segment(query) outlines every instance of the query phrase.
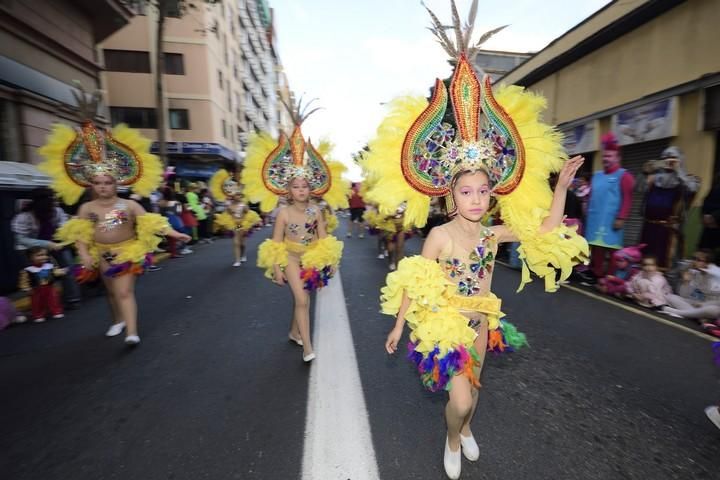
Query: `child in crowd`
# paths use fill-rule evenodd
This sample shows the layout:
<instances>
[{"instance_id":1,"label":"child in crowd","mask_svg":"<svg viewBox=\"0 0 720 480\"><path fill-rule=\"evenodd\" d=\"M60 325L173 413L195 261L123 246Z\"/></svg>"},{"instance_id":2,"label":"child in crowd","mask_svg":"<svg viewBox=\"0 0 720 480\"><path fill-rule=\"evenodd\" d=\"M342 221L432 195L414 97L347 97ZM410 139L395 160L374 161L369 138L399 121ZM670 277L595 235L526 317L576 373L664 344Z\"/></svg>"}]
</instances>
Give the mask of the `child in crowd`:
<instances>
[{"instance_id":1,"label":"child in crowd","mask_svg":"<svg viewBox=\"0 0 720 480\"><path fill-rule=\"evenodd\" d=\"M629 291L633 299L640 305L649 308L657 309L667 305L667 295L672 293L671 288L662 272L658 271L657 261L654 256L648 255L643 258L642 263L642 270L631 279L629 286Z\"/></svg>"},{"instance_id":2,"label":"child in crowd","mask_svg":"<svg viewBox=\"0 0 720 480\"><path fill-rule=\"evenodd\" d=\"M36 323L44 322L47 316L51 315L53 319L59 319L64 317L62 304L55 286L55 280L67 274L67 269L59 267L49 254L48 249L43 247L31 247L26 251L31 264L20 272L19 285L20 290L31 294L31 311L32 321Z\"/></svg>"}]
</instances>

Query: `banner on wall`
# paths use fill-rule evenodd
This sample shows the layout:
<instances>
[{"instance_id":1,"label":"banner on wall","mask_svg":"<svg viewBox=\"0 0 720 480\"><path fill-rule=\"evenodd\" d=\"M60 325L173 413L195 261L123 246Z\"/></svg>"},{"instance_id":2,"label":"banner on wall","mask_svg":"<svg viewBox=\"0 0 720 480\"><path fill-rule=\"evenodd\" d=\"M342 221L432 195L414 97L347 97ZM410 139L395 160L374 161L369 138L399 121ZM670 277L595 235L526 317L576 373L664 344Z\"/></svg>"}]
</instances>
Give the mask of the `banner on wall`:
<instances>
[{"instance_id":1,"label":"banner on wall","mask_svg":"<svg viewBox=\"0 0 720 480\"><path fill-rule=\"evenodd\" d=\"M677 136L677 120L678 100L677 96L665 99L616 113L611 117L611 129L616 135L620 145L628 145Z\"/></svg>"},{"instance_id":2,"label":"banner on wall","mask_svg":"<svg viewBox=\"0 0 720 480\"><path fill-rule=\"evenodd\" d=\"M563 135L563 146L569 155L573 155L590 152L598 150L599 141L598 140L599 125L597 119L589 122L581 124L568 128L560 128Z\"/></svg>"}]
</instances>

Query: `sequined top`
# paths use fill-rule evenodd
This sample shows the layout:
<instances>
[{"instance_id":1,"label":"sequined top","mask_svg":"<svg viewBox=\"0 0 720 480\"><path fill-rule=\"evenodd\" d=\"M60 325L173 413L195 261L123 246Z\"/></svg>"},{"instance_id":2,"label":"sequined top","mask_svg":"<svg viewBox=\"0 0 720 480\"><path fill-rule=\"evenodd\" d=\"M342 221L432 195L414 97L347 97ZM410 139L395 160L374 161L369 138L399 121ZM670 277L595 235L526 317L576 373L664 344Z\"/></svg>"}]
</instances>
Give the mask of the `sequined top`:
<instances>
[{"instance_id":1,"label":"sequined top","mask_svg":"<svg viewBox=\"0 0 720 480\"><path fill-rule=\"evenodd\" d=\"M96 226L99 231L105 233L112 231L131 220L131 213L128 205L121 200L115 204L111 210L106 213L102 219L94 212L89 213L88 217Z\"/></svg>"},{"instance_id":2,"label":"sequined top","mask_svg":"<svg viewBox=\"0 0 720 480\"><path fill-rule=\"evenodd\" d=\"M479 242L472 251L468 251L456 242L450 240L441 253L438 260L448 279L457 285L457 294L461 296L481 296L489 293L497 250L498 244L496 236L490 228L485 227L481 232Z\"/></svg>"},{"instance_id":3,"label":"sequined top","mask_svg":"<svg viewBox=\"0 0 720 480\"><path fill-rule=\"evenodd\" d=\"M229 203L227 208L228 212L232 217L235 221L240 222L244 216L247 208L246 204L242 203L233 203Z\"/></svg>"},{"instance_id":4,"label":"sequined top","mask_svg":"<svg viewBox=\"0 0 720 480\"><path fill-rule=\"evenodd\" d=\"M304 219L292 211L292 209L288 209L288 223L286 227L285 236L287 240L305 245L308 245L317 238L318 219L319 209L315 206L309 206L304 213Z\"/></svg>"}]
</instances>

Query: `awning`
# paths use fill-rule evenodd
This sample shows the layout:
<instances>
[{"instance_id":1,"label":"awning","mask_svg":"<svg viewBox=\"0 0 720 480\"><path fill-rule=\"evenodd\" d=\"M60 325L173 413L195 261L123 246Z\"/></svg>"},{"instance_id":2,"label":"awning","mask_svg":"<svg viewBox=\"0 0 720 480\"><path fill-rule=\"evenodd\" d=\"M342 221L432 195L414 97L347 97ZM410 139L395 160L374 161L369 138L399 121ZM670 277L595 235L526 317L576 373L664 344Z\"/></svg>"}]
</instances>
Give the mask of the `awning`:
<instances>
[{"instance_id":1,"label":"awning","mask_svg":"<svg viewBox=\"0 0 720 480\"><path fill-rule=\"evenodd\" d=\"M9 190L24 190L44 186L49 186L51 182L50 177L38 170L36 166L31 164L25 163L5 161L0 161L0 189Z\"/></svg>"}]
</instances>

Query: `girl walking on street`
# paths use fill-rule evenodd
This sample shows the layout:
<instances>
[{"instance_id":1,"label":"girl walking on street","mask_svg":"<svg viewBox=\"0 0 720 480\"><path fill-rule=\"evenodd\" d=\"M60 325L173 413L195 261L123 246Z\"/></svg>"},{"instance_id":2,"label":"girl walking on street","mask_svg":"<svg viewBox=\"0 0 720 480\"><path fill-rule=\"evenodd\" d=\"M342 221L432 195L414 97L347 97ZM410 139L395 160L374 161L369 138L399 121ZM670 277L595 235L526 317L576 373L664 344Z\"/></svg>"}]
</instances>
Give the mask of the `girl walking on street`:
<instances>
[{"instance_id":1,"label":"girl walking on street","mask_svg":"<svg viewBox=\"0 0 720 480\"><path fill-rule=\"evenodd\" d=\"M324 218L319 207L310 203L311 197L322 197L331 208L347 208L347 201L341 178L343 167L333 162L326 162L324 158L329 150L328 143L321 143L317 149L303 138L300 125L307 116L299 105L294 109L289 109L295 124L295 128L289 140L283 133L277 141L263 134L253 137L249 143L242 179L249 200L259 202L261 210L268 212L275 208L280 196L286 197L288 204L278 210L271 239L266 240L259 246L257 265L265 270L265 276L280 286L289 284L294 304L288 339L303 348L303 362L309 362L316 358L312 343L309 314L310 292L326 285L338 267L344 245L334 237L327 235Z\"/></svg>"},{"instance_id":2,"label":"girl walking on street","mask_svg":"<svg viewBox=\"0 0 720 480\"><path fill-rule=\"evenodd\" d=\"M396 316L396 322L386 338L385 349L390 354L396 353L406 322L410 328L409 357L419 372L423 386L432 391L448 391L443 464L448 478L457 479L461 473L461 456L477 462L481 453L470 426L476 410L485 351L514 350L526 343L525 336L502 318L501 302L490 289L498 243L519 242L523 267L522 286L531 280L529 270L544 278L547 291L558 289L556 268L561 269L560 281L568 277L575 261L587 259L588 245L573 229L561 223L567 190L583 160L580 156L566 161L558 134L538 121L543 100L512 85L493 92L488 76L480 83L467 58L474 58L468 48L474 19L472 14L464 29L456 18L457 47L448 40L444 28L433 13L434 29L446 51L453 53L455 68L449 92L441 80L437 80L430 104L423 98L402 98L392 101L390 114L379 127L377 137L369 143L366 166L377 182L367 197L378 201L380 211L391 211L405 201L404 226L421 228L427 220L431 197L444 197L450 221L431 230L423 246L422 254L401 260L396 271L389 274L381 298L383 313ZM496 198L505 224L488 227L481 222ZM457 127L442 123L450 99ZM551 171L561 171L555 191L551 191L547 180Z\"/></svg>"}]
</instances>

